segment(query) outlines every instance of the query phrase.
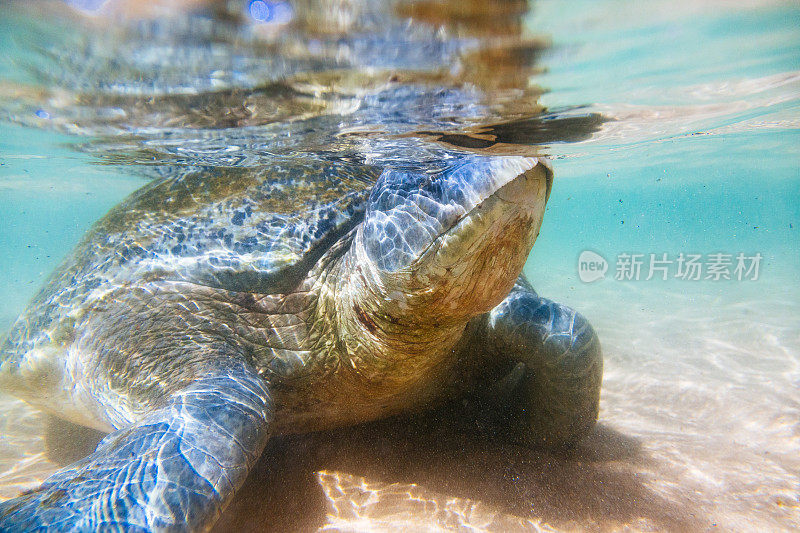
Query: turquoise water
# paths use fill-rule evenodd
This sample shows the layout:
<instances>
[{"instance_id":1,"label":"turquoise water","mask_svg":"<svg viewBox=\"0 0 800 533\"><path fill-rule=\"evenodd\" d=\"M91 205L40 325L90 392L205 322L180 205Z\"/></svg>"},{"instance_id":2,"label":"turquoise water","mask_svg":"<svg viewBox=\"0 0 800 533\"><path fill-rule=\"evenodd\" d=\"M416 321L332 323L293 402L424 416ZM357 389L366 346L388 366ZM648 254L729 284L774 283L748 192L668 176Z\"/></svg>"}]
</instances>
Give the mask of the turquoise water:
<instances>
[{"instance_id":1,"label":"turquoise water","mask_svg":"<svg viewBox=\"0 0 800 533\"><path fill-rule=\"evenodd\" d=\"M535 81L551 90L542 99L549 106L585 104L619 118L625 124L610 124L610 131L582 144L552 146L560 179L549 204L546 227L533 255L536 259L591 248L614 256L623 252L761 252L765 255L764 276L792 280L800 266L800 237L797 230L800 147L800 77L800 15L795 4L677 4L668 8L657 3L597 2L561 3L544 1L535 7L529 23L553 35L554 47L547 61L548 73ZM562 229L570 238L560 238Z\"/></svg>"},{"instance_id":2,"label":"turquoise water","mask_svg":"<svg viewBox=\"0 0 800 533\"><path fill-rule=\"evenodd\" d=\"M613 505L629 512L610 513L601 503L604 492L579 470L564 470L586 493L586 508L575 502L571 517L529 512L541 527L592 529L596 527L698 531L718 525L729 531L786 530L800 528L797 474L800 470L800 152L800 10L796 2L632 2L587 0L579 2L537 1L525 18L526 33L545 36L551 44L538 62L545 69L530 80L546 90L539 102L565 116L599 113L608 119L586 141L549 143L543 150L554 159L556 179L540 236L524 270L541 293L579 308L591 319L602 341L607 362L600 424L637 442L639 456L610 462L606 468L636 476L661 512L631 502L643 493L618 489ZM0 128L0 328L10 325L45 278L97 218L147 180L124 165L107 164L85 149L86 138L35 127L35 121L14 108ZM681 254L762 254L758 280L690 281L675 278L673 262L668 280L615 280L614 276L619 254L666 254L673 261ZM589 249L609 262L605 279L585 284L578 275L578 257ZM13 37L20 27L6 21L0 28L0 47L24 55L24 46ZM0 64L3 82L31 81L15 67L12 52ZM392 509L360 510L377 527L394 516ZM554 479L556 500L571 481ZM498 506L508 514L524 516L515 506ZM451 494L439 487L441 501ZM422 524L436 521L419 515Z\"/></svg>"},{"instance_id":3,"label":"turquoise water","mask_svg":"<svg viewBox=\"0 0 800 533\"><path fill-rule=\"evenodd\" d=\"M2 157L0 169L0 211L3 215L0 230L0 269L2 273L0 322L5 329L22 311L27 302L65 255L77 242L90 225L124 197L144 183L141 177L128 176L119 170L94 164L91 157L81 155L74 150L75 138L5 124L0 131L0 153Z\"/></svg>"}]
</instances>

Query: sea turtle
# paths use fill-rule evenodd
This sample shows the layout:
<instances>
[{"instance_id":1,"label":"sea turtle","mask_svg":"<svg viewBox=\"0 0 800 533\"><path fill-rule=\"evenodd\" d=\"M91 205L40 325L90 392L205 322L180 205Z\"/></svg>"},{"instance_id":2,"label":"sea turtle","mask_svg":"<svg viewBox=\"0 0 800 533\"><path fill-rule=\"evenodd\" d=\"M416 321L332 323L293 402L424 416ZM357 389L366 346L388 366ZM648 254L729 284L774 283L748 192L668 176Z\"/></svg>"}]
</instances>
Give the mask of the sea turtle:
<instances>
[{"instance_id":1,"label":"sea turtle","mask_svg":"<svg viewBox=\"0 0 800 533\"><path fill-rule=\"evenodd\" d=\"M377 168L364 164L296 158L278 161L268 170L197 171L155 181L141 189L100 220L47 284L1 344L0 386L43 410L73 422L110 432L90 456L49 476L39 488L0 504L0 530L199 530L210 527L242 483L271 435L311 431L359 423L423 408L469 393L497 394L506 389L513 435L526 445L559 448L579 440L596 422L602 370L600 343L587 320L573 310L538 296L519 274L538 233L553 177L548 161L533 157L462 154L433 169L398 165Z\"/></svg>"}]
</instances>

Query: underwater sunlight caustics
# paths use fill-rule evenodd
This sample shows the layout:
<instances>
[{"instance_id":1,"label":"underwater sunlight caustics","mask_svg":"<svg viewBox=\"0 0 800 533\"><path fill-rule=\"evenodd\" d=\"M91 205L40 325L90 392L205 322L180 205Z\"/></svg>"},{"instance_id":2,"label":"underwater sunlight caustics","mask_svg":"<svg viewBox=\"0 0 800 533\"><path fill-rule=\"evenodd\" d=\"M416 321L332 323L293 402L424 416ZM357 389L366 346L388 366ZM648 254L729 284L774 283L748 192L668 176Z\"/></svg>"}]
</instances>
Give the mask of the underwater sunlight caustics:
<instances>
[{"instance_id":1,"label":"underwater sunlight caustics","mask_svg":"<svg viewBox=\"0 0 800 533\"><path fill-rule=\"evenodd\" d=\"M770 1L692 2L430 0L46 0L0 2L0 7L0 207L0 531L402 531L789 530L800 526L800 291L798 287L798 112L800 108L800 7Z\"/></svg>"}]
</instances>

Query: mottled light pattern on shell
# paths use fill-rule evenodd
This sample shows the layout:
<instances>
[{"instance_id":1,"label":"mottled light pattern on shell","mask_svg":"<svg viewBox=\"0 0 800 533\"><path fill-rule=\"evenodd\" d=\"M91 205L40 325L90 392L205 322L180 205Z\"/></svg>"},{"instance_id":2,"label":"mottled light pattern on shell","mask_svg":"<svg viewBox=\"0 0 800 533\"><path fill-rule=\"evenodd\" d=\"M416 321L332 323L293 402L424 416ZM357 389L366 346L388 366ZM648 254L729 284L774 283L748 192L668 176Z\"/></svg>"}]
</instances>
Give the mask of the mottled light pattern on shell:
<instances>
[{"instance_id":1,"label":"mottled light pattern on shell","mask_svg":"<svg viewBox=\"0 0 800 533\"><path fill-rule=\"evenodd\" d=\"M270 170L232 169L226 172L195 171L150 183L114 209L94 227L48 283L10 333L4 349L6 362L21 357L38 343L52 341L58 343L61 330L68 331L76 315L92 301L119 287L142 279L184 281L231 290L267 294L285 292L294 287L333 241L339 238L363 218L366 196L380 173L376 168L302 160L277 162Z\"/></svg>"}]
</instances>

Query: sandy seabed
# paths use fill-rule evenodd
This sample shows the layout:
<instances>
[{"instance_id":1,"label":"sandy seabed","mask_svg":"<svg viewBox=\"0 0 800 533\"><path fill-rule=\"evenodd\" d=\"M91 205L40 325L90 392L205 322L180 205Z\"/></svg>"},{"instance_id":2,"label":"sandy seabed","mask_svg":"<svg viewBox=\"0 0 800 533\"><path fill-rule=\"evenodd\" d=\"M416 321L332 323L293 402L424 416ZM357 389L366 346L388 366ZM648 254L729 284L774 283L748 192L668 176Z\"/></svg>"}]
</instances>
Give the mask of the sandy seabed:
<instances>
[{"instance_id":1,"label":"sandy seabed","mask_svg":"<svg viewBox=\"0 0 800 533\"><path fill-rule=\"evenodd\" d=\"M624 283L608 280L589 286L572 284L572 292L561 290L568 301L589 316L600 336L606 358L600 421L595 431L570 453L552 455L502 443L470 428L468 412L447 408L418 417L393 419L331 432L275 438L214 531L441 531L446 530L505 531L528 530L555 531L781 531L800 530L800 290L785 283L672 284ZM56 424L18 400L1 399L0 496L8 498L33 487L56 468L89 452L101 435L66 424ZM562 288L571 284L567 279L547 284Z\"/></svg>"}]
</instances>

